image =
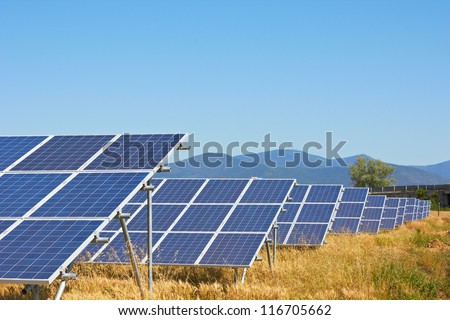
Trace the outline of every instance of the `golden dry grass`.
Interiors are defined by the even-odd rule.
[[[154,297],[158,299],[233,299],[241,300],[256,299],[283,299],[287,300],[320,299],[450,299],[450,212],[444,212],[439,218],[435,212],[427,220],[410,223],[392,231],[383,232],[379,235],[329,235],[327,239],[328,244],[314,250],[295,248],[279,248],[278,253],[278,264],[276,270],[271,271],[265,262],[258,262],[249,270],[245,285],[233,285],[233,271],[229,269],[162,267],[155,268],[155,278]],[[139,299],[140,295],[129,266],[119,266],[79,264],[74,270],[79,276],[79,280],[70,282],[64,295],[63,299]],[[20,294],[21,286],[1,285],[0,290],[0,299],[30,299]],[[57,288],[55,284],[42,290],[42,298],[52,298]],[[146,278],[145,268],[141,268],[144,278]]]

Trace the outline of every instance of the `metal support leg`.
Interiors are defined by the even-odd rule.
[[[32,287],[32,292],[33,300],[40,300],[40,287],[37,285],[36,285]]]
[[[238,268],[234,268],[234,280],[236,285],[240,284],[239,283],[239,273]]]
[[[244,268],[242,273],[241,284],[243,285],[245,283],[245,279],[247,272],[247,268]]]
[[[125,223],[125,219],[122,217],[119,218],[121,225],[125,241],[129,254],[131,263],[134,270],[137,284],[139,287],[141,295],[141,297],[144,301],[145,297],[145,293],[142,285],[141,278],[136,259],[132,246],[127,227]]]
[[[272,270],[272,261],[270,255],[270,243],[269,245],[270,241],[268,240],[266,240],[266,248],[268,261],[270,269]]]
[[[148,260],[148,281],[149,299],[153,299],[153,261],[152,250],[153,246],[152,239],[152,192],[156,189],[149,181],[149,185],[144,188],[147,193],[147,220],[148,224],[147,229],[147,238]]]
[[[276,221],[273,228],[273,266],[276,267],[277,261],[277,244],[278,230],[278,226]]]
[[[68,278],[63,278],[59,286],[56,294],[54,300],[61,300],[63,294],[65,290],[67,284]],[[67,273],[70,273],[72,270],[74,263],[73,261],[68,267],[67,269]]]

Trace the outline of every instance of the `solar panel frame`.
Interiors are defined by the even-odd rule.
[[[406,201],[404,218],[404,222],[410,222],[415,220],[415,205],[416,199],[414,198],[407,198]]]
[[[396,222],[396,226],[400,226],[404,224],[404,218],[406,210],[406,198],[400,198],[399,206],[397,214]]]

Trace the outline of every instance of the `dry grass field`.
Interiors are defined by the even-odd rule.
[[[279,248],[278,253],[278,264],[275,270],[271,271],[266,262],[258,262],[249,270],[245,285],[235,285],[233,281],[233,271],[229,269],[218,269],[163,267],[155,268],[155,281],[154,294],[156,299],[287,299],[418,299],[450,299],[450,212],[443,212],[439,218],[435,211],[428,219],[407,224],[395,230],[382,232],[378,235],[329,235],[325,246],[312,250],[296,248]],[[140,299],[139,291],[136,286],[129,266],[119,266],[78,264],[73,271],[79,274],[79,280],[70,282],[62,299]],[[0,285],[0,299],[31,299],[20,294],[22,286]],[[42,290],[42,298],[53,298],[57,288],[56,284]],[[141,268],[145,277],[145,268]]]

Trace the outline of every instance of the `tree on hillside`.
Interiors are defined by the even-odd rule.
[[[390,186],[397,181],[391,177],[395,169],[395,168],[379,160],[367,159],[363,157],[358,157],[355,164],[349,166],[351,178],[355,187],[385,187]]]

